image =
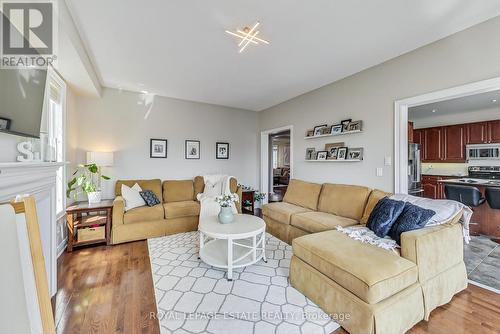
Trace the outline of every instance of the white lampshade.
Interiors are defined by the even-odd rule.
[[[114,159],[113,158],[113,152],[87,152],[87,164],[95,164],[98,166],[113,166]]]

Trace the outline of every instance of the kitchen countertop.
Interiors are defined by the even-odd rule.
[[[442,176],[451,177],[449,176],[456,177],[466,177],[467,175],[467,173],[448,172],[438,171],[425,171],[427,172],[422,172],[422,175],[425,176]]]
[[[469,178],[465,177],[463,178],[451,179],[441,180],[437,181],[440,183],[457,184],[461,185],[476,186],[498,187],[500,187],[500,180],[481,179]]]

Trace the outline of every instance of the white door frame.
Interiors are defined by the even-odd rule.
[[[500,90],[500,77],[494,78],[463,85],[413,97],[395,101],[395,143],[394,148],[395,174],[395,193],[407,193],[408,189],[408,151],[407,147],[408,143],[408,109],[411,107],[467,96],[498,90]]]
[[[260,180],[261,182],[260,191],[268,194],[269,184],[270,180],[269,179],[269,135],[289,130],[290,132],[290,178],[294,177],[293,176],[293,166],[294,162],[293,157],[293,125],[289,125],[281,127],[261,131],[261,163]],[[268,195],[262,202],[264,204],[268,203]]]

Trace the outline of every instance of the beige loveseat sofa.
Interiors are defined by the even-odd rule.
[[[197,230],[199,221],[200,205],[196,198],[197,194],[203,192],[205,186],[203,177],[198,176],[193,180],[167,180],[162,183],[160,179],[146,180],[117,180],[115,187],[115,193],[116,197],[113,204],[112,231],[112,243],[116,244],[126,242]],[[136,182],[142,189],[153,191],[162,203],[152,207],[146,206],[135,208],[124,212],[125,203],[121,195],[121,184],[132,187]],[[236,179],[232,178],[230,182],[230,190],[241,198],[241,190]],[[236,204],[239,213],[241,211],[241,201]]]
[[[427,320],[431,311],[437,307],[450,301],[454,294],[466,288],[467,279],[463,255],[463,238],[459,221],[461,213],[443,225],[402,233],[400,253],[387,250],[352,239],[334,228],[339,225],[344,226],[365,224],[376,203],[388,193],[359,186],[332,184],[316,184],[292,179],[282,202],[266,204],[263,208],[263,217],[270,233],[292,245],[293,251],[290,267],[290,283],[335,318],[343,319],[339,324],[352,334],[387,333],[403,333],[423,319]]]

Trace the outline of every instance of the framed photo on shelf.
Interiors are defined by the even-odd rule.
[[[308,148],[307,147],[306,152],[305,160],[316,160],[316,157],[315,148]]]
[[[348,130],[346,131],[361,131],[362,129],[362,121],[356,121],[348,124]]]
[[[332,125],[331,127],[330,134],[334,135],[338,135],[338,134],[342,133],[343,127],[343,125],[342,124],[338,124],[336,125]]]
[[[349,124],[352,122],[352,119],[346,119],[341,121],[342,127],[342,132],[348,131]]]
[[[339,147],[337,153],[337,160],[346,160],[348,149],[347,147]]]
[[[0,130],[10,130],[10,128],[11,120],[6,118],[1,118],[0,116]]]
[[[229,159],[229,143],[223,142],[217,142],[216,145],[216,159]]]
[[[325,151],[329,152],[328,153],[327,159],[329,160],[333,160],[337,159],[338,151],[339,147],[343,147],[345,145],[344,142],[340,142],[338,143],[330,143],[325,145]]]
[[[150,139],[150,158],[167,158],[167,140],[165,139]]]
[[[317,154],[317,160],[327,160],[328,152],[326,151],[318,151]]]
[[[314,130],[310,129],[311,130],[307,130],[306,133],[306,137],[310,137],[314,136]]]
[[[351,148],[348,150],[347,159],[354,160],[362,160],[363,158],[363,148]]]
[[[314,127],[313,137],[314,136],[319,136],[323,134],[323,131],[326,127],[327,129],[327,124],[322,124],[324,125],[319,125]]]
[[[200,141],[196,140],[186,140],[185,143],[185,159],[200,159]]]

